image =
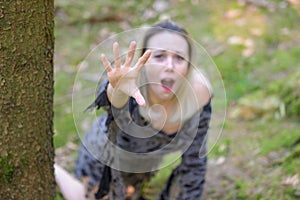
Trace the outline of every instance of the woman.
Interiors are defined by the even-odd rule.
[[[131,188],[134,192],[131,199],[145,199],[141,191],[143,186],[155,173],[163,156],[175,152],[181,151],[181,162],[172,172],[165,185],[155,199],[186,199],[197,200],[201,199],[205,180],[206,166],[206,134],[209,127],[211,112],[210,101],[212,96],[209,83],[202,73],[192,66],[191,62],[193,53],[192,43],[189,39],[185,30],[170,21],[164,21],[153,26],[146,32],[141,50],[141,56],[133,67],[133,62],[136,49],[136,42],[131,42],[124,64],[121,61],[118,42],[113,44],[114,59],[114,66],[110,63],[105,55],[101,55],[101,59],[106,70],[108,79],[101,84],[96,100],[90,107],[103,108],[108,112],[96,121],[86,135],[85,140],[79,151],[79,157],[76,163],[75,172],[78,179],[85,180],[87,192],[91,198],[100,199],[107,196],[113,200],[124,200],[126,196],[126,188]]]

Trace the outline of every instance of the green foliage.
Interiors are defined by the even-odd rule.
[[[289,127],[284,128],[274,125],[279,129],[273,132],[266,132],[266,134],[261,137],[260,146],[260,152],[264,154],[270,153],[272,151],[280,150],[280,148],[287,148],[291,147],[294,143],[299,137],[299,130],[292,128],[287,128]],[[267,126],[266,129],[269,129]],[[271,142],[270,139],[270,138],[272,138]]]
[[[257,86],[256,82],[250,77],[252,76],[247,76],[247,75],[251,69],[249,67],[247,70],[247,65],[245,65],[245,59],[240,56],[238,50],[230,49],[220,56],[216,57],[214,60],[216,64],[219,68],[223,77],[227,93],[227,96],[229,100],[234,100],[239,98],[245,94],[255,90]]]
[[[290,174],[294,174],[299,173],[300,163],[300,149],[299,140],[300,142],[299,129],[297,122],[289,122],[288,124],[284,125],[277,123],[280,121],[268,121],[268,123],[264,123],[256,126],[253,130],[260,131],[261,135],[259,135],[257,139],[259,144],[260,155],[268,155],[272,152],[287,152],[283,156],[279,156],[275,163],[280,165],[286,173]]]
[[[286,112],[288,116],[300,116],[300,89],[299,91],[300,85],[300,71],[296,71],[296,72],[286,77],[273,82],[269,87],[267,91],[267,93],[274,94],[276,94],[284,103],[286,107]]]
[[[235,182],[235,190],[237,191],[235,195],[236,195],[236,199],[240,200],[247,199],[248,195],[247,194],[247,183],[245,183],[242,181],[239,180]]]
[[[299,160],[300,154],[300,144],[299,144],[293,148],[289,155],[285,160],[283,164],[282,164],[285,169],[289,174],[293,174],[299,172],[300,166],[300,158]],[[300,138],[298,135],[298,140],[299,142]]]
[[[12,163],[12,155],[10,154],[6,155],[8,156],[2,157],[1,155],[0,160],[0,183],[3,184],[10,184],[12,181],[14,174],[14,165]]]

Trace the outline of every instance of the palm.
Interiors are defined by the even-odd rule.
[[[138,71],[132,68],[123,66],[125,67],[119,68],[121,69],[116,68],[109,72],[107,74],[109,81],[113,87],[118,89],[120,90],[129,96],[133,96],[132,95],[134,91],[137,87],[136,82],[138,74]]]
[[[136,46],[136,44],[137,43],[133,42],[130,44],[130,48],[125,60],[124,64],[121,64],[119,49],[119,47],[118,43],[115,43],[113,47],[114,54],[115,58],[115,67],[113,68],[107,59],[105,55],[102,55],[101,58],[107,72],[107,75],[110,83],[112,87],[121,91],[129,96],[133,96],[136,99],[142,98],[136,83],[137,82],[138,74],[141,68],[146,62],[149,58],[151,54],[151,52],[150,51],[146,51],[139,59],[136,64],[132,67],[132,62],[134,57]]]

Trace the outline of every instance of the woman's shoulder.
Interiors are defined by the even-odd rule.
[[[198,101],[198,104],[202,107],[208,103],[211,99],[212,97],[212,93],[211,86],[207,78],[201,74],[197,73],[195,74],[194,74],[191,80],[191,84],[193,89],[193,91]]]

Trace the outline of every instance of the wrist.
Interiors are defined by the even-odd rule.
[[[114,88],[109,82],[108,87],[108,92],[109,92],[111,96],[122,97],[128,97],[128,95],[122,91],[117,88]]]
[[[116,88],[114,88],[109,82],[107,90],[108,98],[109,100],[112,104],[113,105],[118,108],[123,107],[127,101],[128,101],[129,97],[127,94],[120,90]]]

